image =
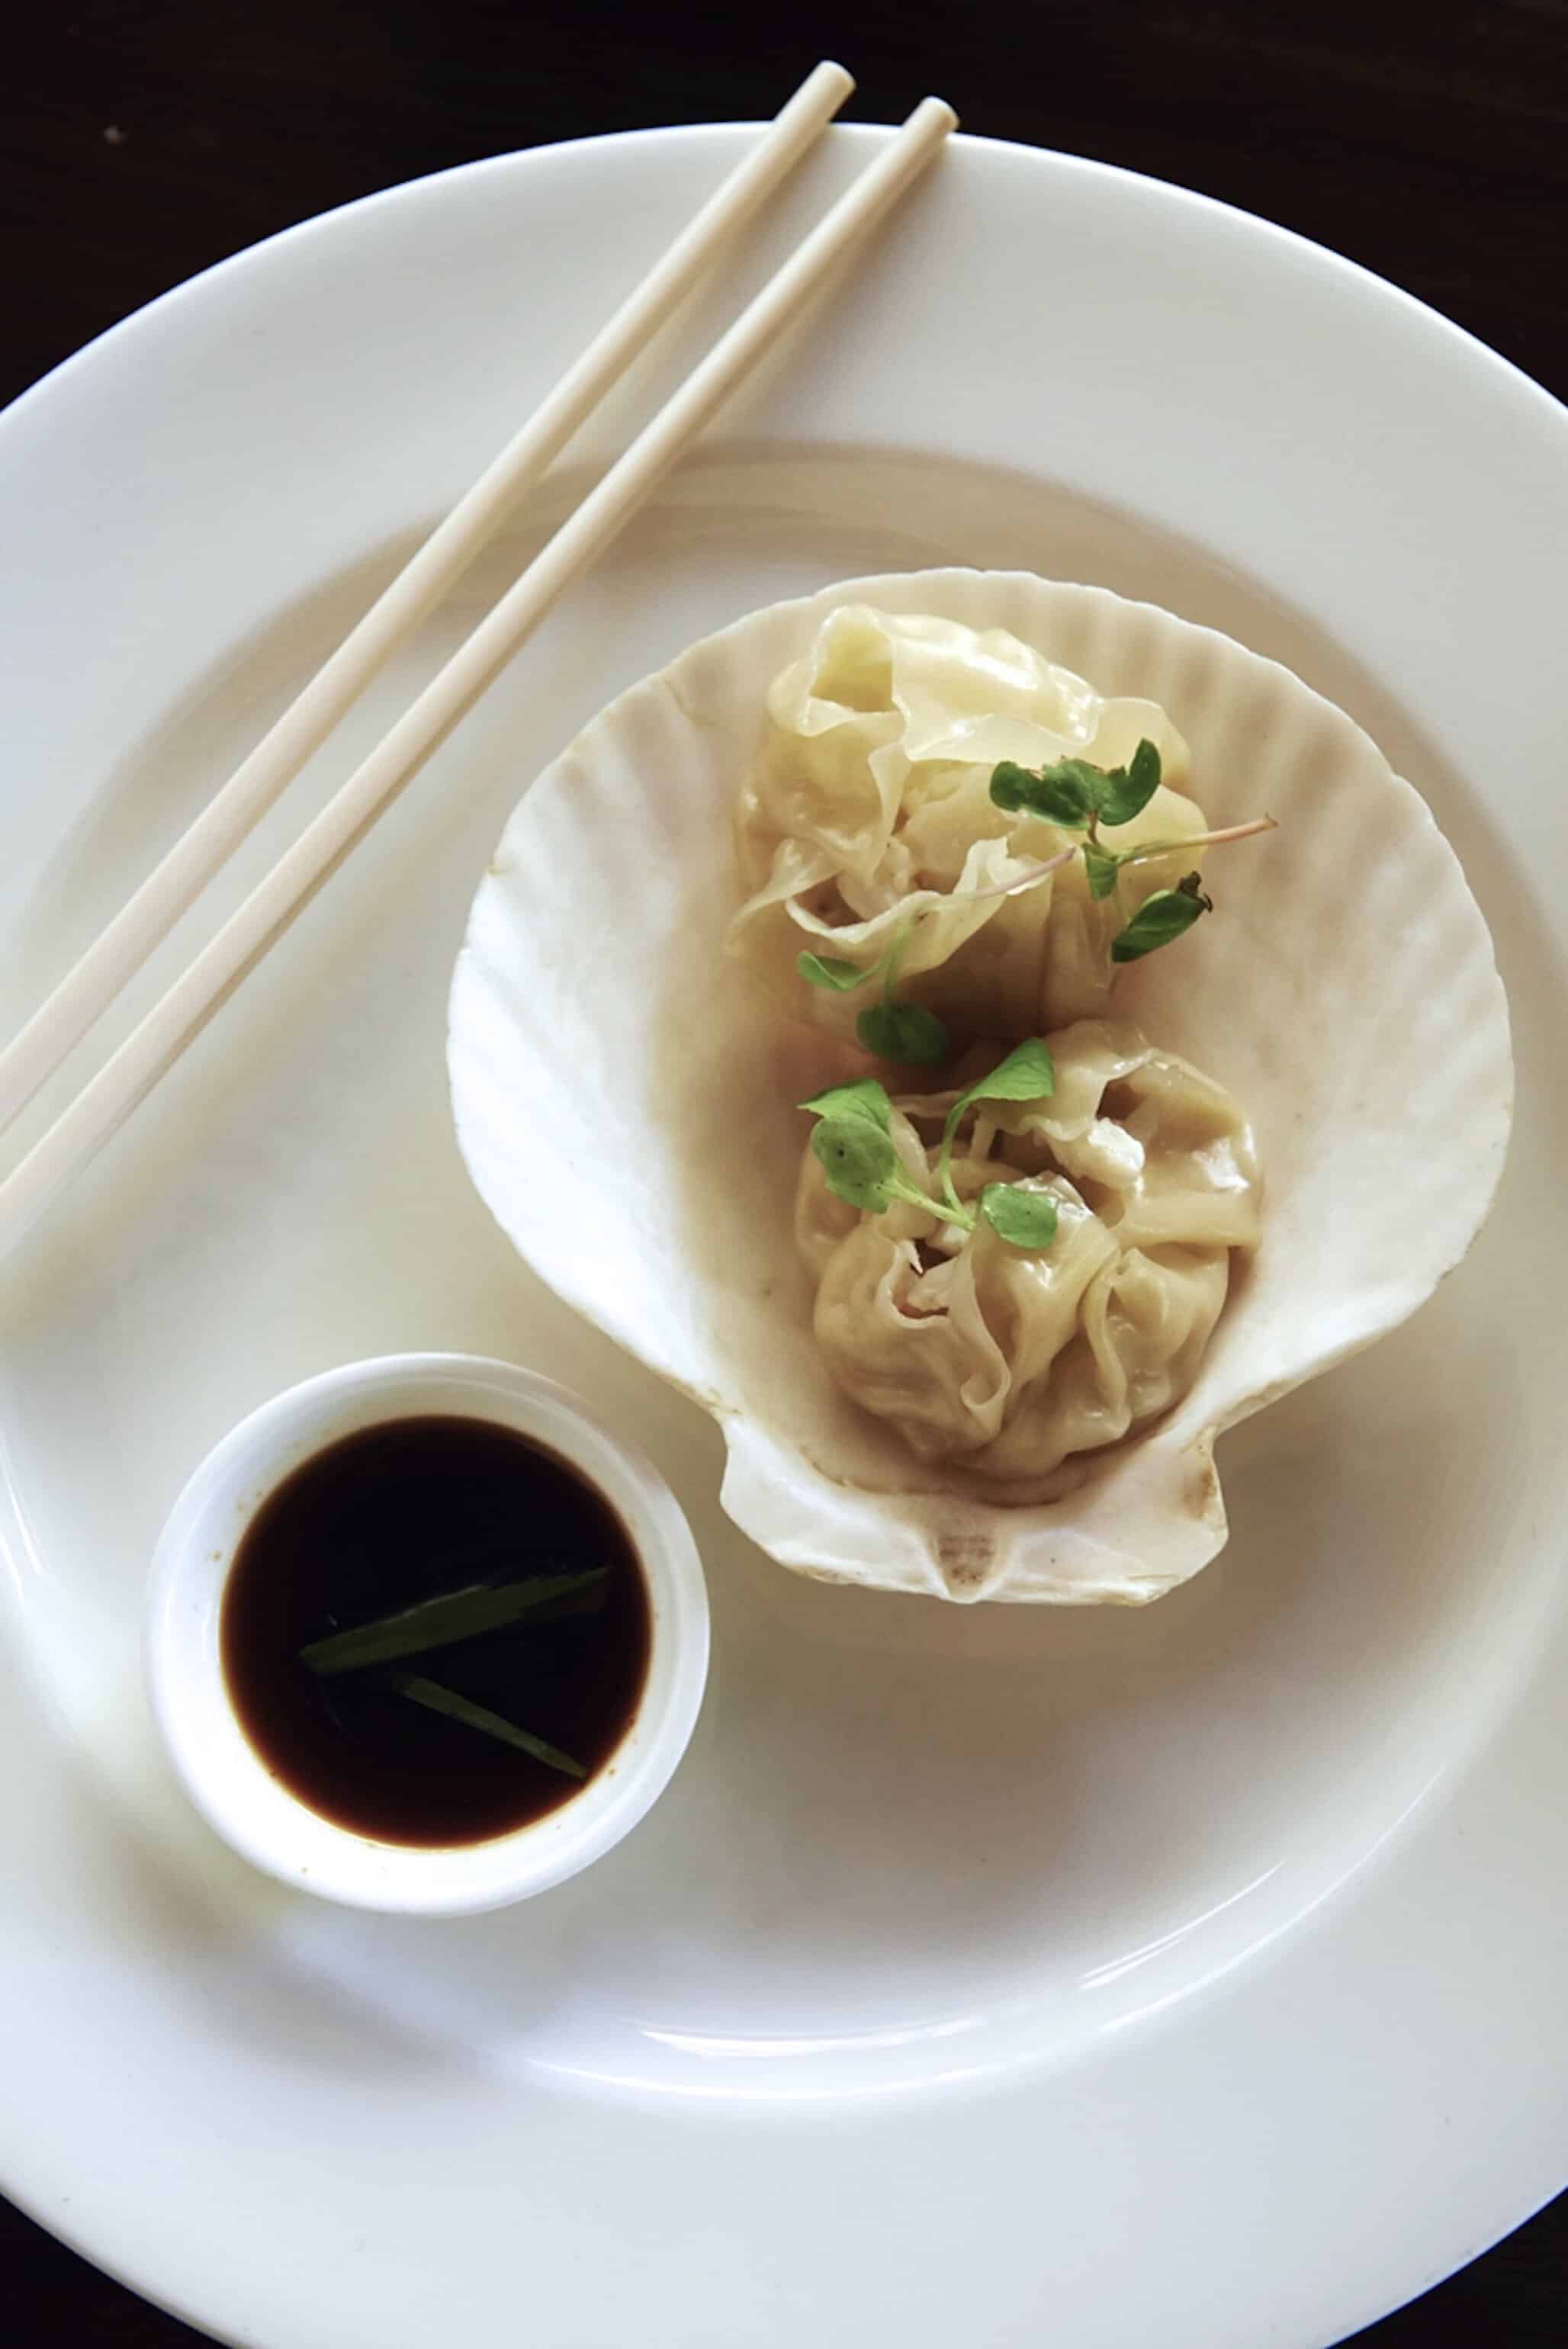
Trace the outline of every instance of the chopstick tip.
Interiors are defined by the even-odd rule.
[[[948,102],[934,95],[928,95],[921,103],[910,119],[929,126],[934,132],[947,135],[959,127],[959,116]]]
[[[818,64],[806,87],[815,86],[825,98],[830,93],[839,104],[842,104],[856,88],[855,78],[836,60],[825,59]]]

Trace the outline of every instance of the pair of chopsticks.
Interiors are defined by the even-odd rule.
[[[429,684],[0,1186],[0,1257],[149,1092],[579,575],[614,538],[724,400],[770,348],[834,264],[861,243],[940,149],[957,119],[944,102],[928,97],[731,326]],[[842,67],[824,62],[810,75],[746,158],[13,1040],[0,1056],[0,1133],[5,1130],[98,1019],[409,634],[428,614],[708,266],[817,140],[855,87]]]

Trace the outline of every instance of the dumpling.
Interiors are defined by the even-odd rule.
[[[1126,1248],[1174,1244],[1252,1248],[1260,1238],[1261,1187],[1254,1141],[1241,1106],[1226,1089],[1125,1024],[1086,1019],[1050,1039],[1056,1091],[1043,1101],[978,1102],[972,1149],[984,1161],[996,1139],[1006,1159],[1027,1171],[1058,1169],[1069,1176]],[[929,1097],[927,1114],[944,1114],[956,1093]]]
[[[901,1200],[880,1214],[862,1213],[830,1191],[816,1154],[808,1148],[797,1191],[796,1236],[799,1256],[816,1282],[813,1334],[831,1377],[859,1406],[891,1423],[921,1457],[963,1465],[990,1481],[1037,1484],[1075,1455],[1117,1442],[1164,1413],[1191,1389],[1229,1290],[1232,1250],[1257,1244],[1261,1188],[1253,1141],[1241,1108],[1222,1087],[1127,1027],[1088,1019],[1049,1038],[1057,1090],[1042,1101],[975,1103],[952,1166],[955,1192],[966,1203],[998,1180],[1051,1195],[1057,1206],[1057,1237],[1043,1250],[1015,1247],[982,1220],[967,1234]],[[890,1129],[901,1167],[934,1197],[936,1136],[958,1091],[899,1102]]]
[[[1104,1009],[1116,976],[1109,943],[1144,899],[1202,864],[1201,853],[1182,845],[1207,831],[1203,811],[1180,790],[1191,767],[1186,744],[1158,704],[1136,698],[1109,699],[1006,631],[846,605],[824,618],[806,655],[776,678],[768,697],[767,738],[738,801],[738,847],[745,900],[731,926],[731,942],[795,987],[801,1014],[846,1035],[871,996],[862,988],[838,995],[802,988],[789,967],[804,948],[871,968],[906,933],[900,990],[964,1033],[1015,1038]],[[1109,768],[1125,764],[1144,738],[1161,751],[1162,782],[1141,812],[1113,835],[1119,849],[1167,839],[1178,846],[1128,871],[1117,900],[1092,901],[1081,857],[1028,885],[1035,872],[1071,838],[1038,817],[1003,811],[988,796],[993,770],[1006,760],[1031,770],[1072,756]]]

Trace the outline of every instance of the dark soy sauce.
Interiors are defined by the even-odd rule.
[[[387,1843],[430,1847],[473,1844],[516,1829],[562,1806],[610,1762],[639,1703],[649,1663],[650,1613],[645,1577],[627,1532],[607,1500],[559,1456],[504,1426],[465,1418],[418,1417],[381,1424],[337,1441],[302,1464],[268,1497],[245,1534],[231,1571],[220,1620],[222,1666],[230,1697],[247,1738],[273,1775],[300,1801],[335,1824]],[[584,1598],[541,1610],[515,1624],[389,1662],[323,1677],[299,1660],[307,1644],[460,1589],[605,1568]],[[484,1732],[414,1702],[397,1684],[398,1674],[419,1675],[562,1750],[586,1769],[585,1780],[568,1775]]]

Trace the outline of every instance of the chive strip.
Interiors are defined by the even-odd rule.
[[[391,1684],[410,1700],[450,1719],[522,1751],[548,1767],[579,1780],[587,1779],[587,1768],[564,1752],[512,1723],[438,1683],[420,1676],[400,1673],[391,1675]]]
[[[424,1601],[384,1618],[317,1639],[300,1650],[300,1661],[311,1671],[323,1676],[359,1670],[462,1641],[511,1626],[529,1615],[604,1581],[609,1568],[601,1567],[572,1574],[538,1575],[501,1585],[478,1585]]]

